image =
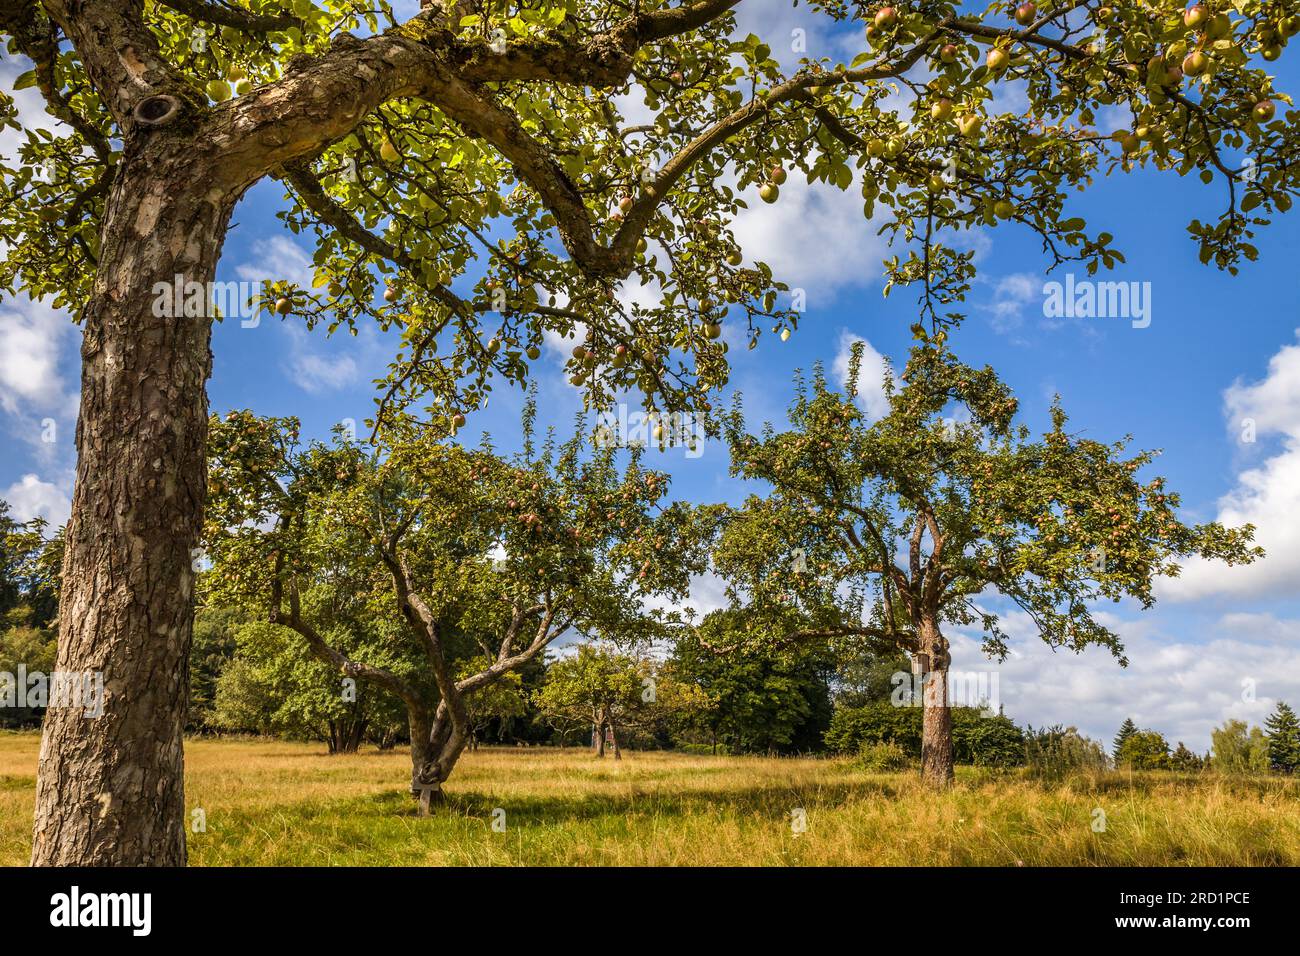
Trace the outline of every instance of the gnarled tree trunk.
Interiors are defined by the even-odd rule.
[[[105,686],[103,715],[90,719],[80,709],[51,708],[45,718],[38,777],[32,860],[33,865],[183,865],[186,861],[182,753],[195,564],[206,484],[205,446],[208,410],[204,385],[211,371],[209,316],[157,315],[158,284],[199,283],[205,305],[234,200],[218,191],[210,197],[203,167],[190,150],[150,143],[146,152],[122,160],[105,211],[100,259],[93,297],[84,310],[83,365],[76,483],[66,537],[57,667],[62,672],[100,672]],[[176,312],[171,295],[161,310]]]
[[[954,768],[951,713],[948,703],[948,674],[950,663],[947,641],[940,632],[937,621],[929,619],[923,621],[920,631],[923,679],[922,691],[923,699],[922,756],[921,765],[922,779],[929,787],[944,788],[950,785],[954,778]]]
[[[418,795],[421,813],[427,815],[433,806],[446,800],[441,786],[448,778],[469,741],[469,733],[465,719],[463,699],[454,694],[450,704],[445,700],[439,704],[434,720],[425,737],[425,744],[417,750],[415,743],[415,728],[413,723],[412,761],[413,765],[413,789]]]

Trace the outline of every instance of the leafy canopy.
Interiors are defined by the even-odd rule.
[[[1298,182],[1296,113],[1267,71],[1300,27],[1296,0],[1208,0],[1192,18],[1179,0],[1025,6],[994,3],[982,10],[929,0],[899,6],[819,0],[806,7],[806,35],[865,36],[846,63],[788,36],[739,35],[735,0],[684,3],[569,0],[434,3],[400,24],[388,2],[155,0],[122,4],[100,0],[84,6],[144,62],[133,84],[113,49],[62,3],[2,5],[0,30],[34,65],[14,85],[39,89],[60,124],[52,134],[21,117],[13,97],[0,96],[0,122],[20,133],[22,146],[0,168],[0,290],[52,296],[76,309],[91,296],[106,203],[118,170],[148,148],[131,111],[141,83],[182,103],[187,135],[231,143],[229,162],[246,166],[240,188],[268,174],[285,186],[284,227],[313,243],[311,288],[273,282],[269,296],[306,323],[353,329],[367,321],[400,331],[402,341],[379,417],[434,392],[440,428],[482,403],[495,375],[521,381],[548,333],[570,338],[570,373],[598,402],[630,389],[653,405],[680,407],[727,381],[720,320],[743,323],[747,340],[798,324],[798,298],[765,263],[744,261],[730,225],[758,197],[775,202],[787,174],[861,191],[865,213],[899,244],[888,264],[891,285],[916,283],[933,329],[953,320],[974,268],[962,232],[1013,220],[1039,233],[1051,265],[1079,261],[1090,271],[1124,261],[1111,236],[1067,213],[1065,197],[1117,169],[1153,167],[1224,184],[1219,216],[1188,224],[1203,260],[1231,270],[1256,255],[1252,233],[1291,204]],[[327,120],[313,119],[314,98],[329,103]]]
[[[1037,438],[1013,420],[1018,404],[991,368],[975,369],[957,360],[940,334],[915,346],[900,382],[884,381],[889,413],[870,422],[855,402],[855,384],[845,394],[829,388],[819,367],[810,384],[799,381],[786,432],[767,427],[759,437],[746,432],[739,398],[727,422],[734,475],[771,484],[769,497],[751,496],[740,509],[722,518],[714,558],[734,601],[748,600],[767,620],[769,633],[851,637],[882,648],[935,651],[922,645],[942,623],[981,626],[987,652],[1002,657],[1008,649],[996,615],[975,603],[985,591],[996,591],[1026,611],[1047,643],[1076,650],[1095,643],[1122,654],[1120,639],[1093,616],[1093,602],[1130,597],[1149,607],[1155,578],[1178,573],[1178,559],[1196,554],[1233,563],[1250,561],[1263,552],[1250,545],[1253,529],[1184,524],[1175,513],[1179,500],[1158,476],[1143,481],[1138,472],[1155,458],[1152,452],[1127,453],[1127,440],[1106,444],[1070,432],[1064,411],[1054,405],[1051,429]],[[859,382],[860,345],[850,363],[848,382]]]

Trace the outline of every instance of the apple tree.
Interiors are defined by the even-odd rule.
[[[620,652],[612,647],[582,644],[573,656],[562,658],[549,667],[545,682],[535,695],[535,701],[548,720],[592,727],[592,747],[596,756],[602,758],[606,755],[607,737],[612,744],[615,759],[621,759],[620,728],[635,721],[638,714],[650,705],[644,691],[652,682],[650,661]]]
[[[442,0],[400,19],[386,0],[0,0],[0,36],[27,67],[13,87],[40,91],[55,132],[2,96],[0,122],[17,133],[18,153],[0,161],[0,293],[50,297],[80,322],[84,338],[77,477],[67,540],[59,668],[109,674],[105,716],[91,723],[59,712],[45,724],[31,857],[36,864],[183,864],[182,739],[186,656],[191,638],[196,547],[203,522],[212,308],[160,309],[174,286],[209,288],[236,205],[261,180],[283,184],[282,229],[313,242],[311,289],[274,279],[265,291],[277,314],[335,330],[373,323],[402,337],[375,420],[427,399],[430,420],[445,426],[480,405],[492,382],[526,377],[545,333],[573,336],[572,374],[596,399],[637,388],[653,406],[707,409],[706,392],[726,381],[721,319],[787,335],[800,317],[780,277],[739,250],[728,224],[746,203],[775,202],[789,174],[861,191],[866,210],[900,246],[890,280],[919,283],[932,320],[967,288],[972,256],[942,237],[1011,220],[1039,233],[1051,264],[1080,260],[1091,270],[1121,260],[1112,238],[1064,211],[1065,194],[1113,171],[1149,165],[1224,183],[1223,209],[1190,224],[1202,258],[1229,269],[1254,256],[1251,231],[1291,203],[1297,184],[1295,111],[1265,70],[1300,28],[1296,0],[1209,0],[1186,12],[1180,0],[1080,0],[963,10],[943,0],[898,5],[817,0],[803,8],[811,28],[857,41],[852,57],[736,30],[739,1]],[[649,285],[652,305],[624,305],[619,284]]]
[[[549,435],[539,444],[531,433],[532,403],[526,407],[523,450],[508,458],[496,454],[488,441],[475,450],[431,438],[427,430],[414,427],[380,453],[349,443],[298,445],[295,422],[235,413],[211,424],[212,476],[207,540],[215,598],[263,608],[269,620],[296,633],[308,649],[343,676],[368,682],[400,698],[406,709],[412,745],[412,789],[425,809],[442,798],[442,787],[472,737],[477,694],[493,694],[562,634],[581,633],[632,641],[656,634],[658,625],[643,603],[652,598],[670,600],[685,595],[691,563],[679,543],[695,540],[689,508],[664,502],[668,478],[642,468],[636,451],[621,469],[618,449],[588,449],[580,432],[562,445]],[[358,601],[399,623],[385,647],[349,653],[324,627],[338,618],[338,601]]]
[[[1001,660],[1009,648],[991,601],[999,597],[1026,614],[1048,646],[1078,651],[1095,644],[1126,664],[1121,639],[1093,613],[1097,601],[1129,599],[1150,608],[1156,578],[1178,574],[1178,560],[1192,555],[1246,564],[1263,553],[1251,544],[1254,528],[1185,524],[1177,515],[1179,498],[1161,477],[1140,475],[1156,455],[1127,451],[1127,440],[1107,444],[1071,433],[1063,410],[1053,405],[1051,429],[1037,437],[1015,420],[1017,401],[991,368],[968,367],[952,355],[941,332],[914,347],[900,382],[885,381],[888,414],[869,422],[855,402],[854,386],[842,393],[829,388],[819,368],[809,383],[800,381],[786,430],[747,434],[738,403],[727,422],[734,475],[771,484],[770,496],[750,496],[743,507],[722,519],[713,558],[735,604],[748,604],[749,639],[854,641],[873,653],[908,652],[923,680],[922,774],[928,783],[943,786],[953,779],[953,755],[948,676],[951,661],[945,627],[972,627],[982,631],[985,654]],[[861,345],[851,358],[848,382],[858,382]]]

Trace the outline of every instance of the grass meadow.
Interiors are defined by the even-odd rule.
[[[1300,780],[1191,774],[1114,772],[1053,783],[959,767],[957,784],[948,793],[928,793],[911,774],[866,773],[848,759],[700,756],[648,751],[598,761],[584,750],[486,748],[464,756],[447,786],[449,801],[433,817],[420,818],[403,785],[409,778],[409,756],[402,750],[330,757],[321,745],[268,740],[194,739],[186,744],[187,809],[203,809],[207,830],[189,836],[190,863],[209,866],[310,865],[992,865],[1300,865]],[[0,733],[0,865],[27,864],[39,738],[36,733]],[[504,831],[493,828],[494,810],[504,810]]]

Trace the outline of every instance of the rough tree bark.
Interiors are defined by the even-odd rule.
[[[208,196],[204,166],[177,141],[154,140],[120,165],[105,211],[99,269],[92,300],[85,306],[76,486],[67,530],[57,668],[61,672],[102,672],[105,690],[103,716],[92,720],[73,708],[52,708],[46,715],[39,766],[32,858],[33,865],[177,865],[185,863],[182,741],[192,620],[193,552],[200,535],[206,480],[205,447],[208,411],[205,384],[211,369],[210,318],[155,315],[156,282],[171,287],[175,276],[204,284],[211,281],[234,202],[233,195]]]
[[[919,634],[923,665],[922,705],[923,713],[921,774],[924,782],[931,787],[944,788],[950,785],[954,778],[954,765],[951,712],[948,703],[948,674],[950,663],[948,645],[935,620],[926,617],[922,622]]]

